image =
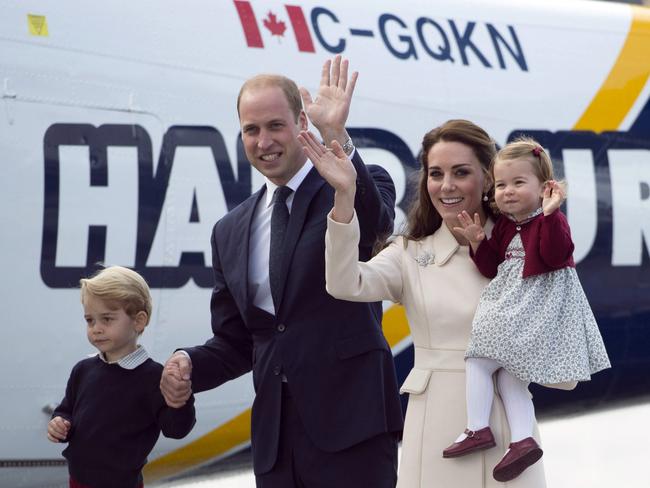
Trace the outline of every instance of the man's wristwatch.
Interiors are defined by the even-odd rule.
[[[346,155],[349,156],[354,152],[355,147],[350,137],[348,137],[348,138],[342,146],[342,148]]]

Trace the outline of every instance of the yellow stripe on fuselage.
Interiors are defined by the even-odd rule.
[[[142,471],[147,483],[153,482],[182,472],[205,463],[230,451],[234,448],[250,441],[251,409],[249,408],[227,422],[190,443],[180,448],[149,462]]]
[[[403,306],[393,305],[383,314],[382,322],[382,326],[385,337],[391,348],[394,347],[403,340],[410,334],[409,326],[407,320],[405,310]]]
[[[610,130],[617,130],[638,98],[646,83],[650,74],[650,9],[641,7],[631,6],[632,18],[630,30],[616,62],[605,81],[587,109],[575,125],[574,130],[588,130],[599,132]]]

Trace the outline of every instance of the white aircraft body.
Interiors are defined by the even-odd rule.
[[[588,1],[440,0],[350,2],[326,0],[283,2],[279,0],[84,1],[0,0],[0,221],[2,232],[0,295],[2,301],[0,405],[0,487],[46,486],[51,467],[62,465],[62,446],[46,441],[45,432],[52,408],[61,400],[72,365],[94,351],[86,339],[78,288],[79,279],[92,273],[98,262],[129,266],[144,274],[152,288],[155,311],[141,343],[161,363],[177,348],[202,343],[210,336],[209,300],[212,280],[209,237],[214,223],[262,185],[263,179],[247,162],[241,145],[235,102],[242,81],[259,72],[283,73],[315,93],[324,59],[342,53],[360,73],[347,127],[365,161],[384,165],[395,180],[398,201],[396,229],[402,224],[423,133],[451,118],[467,118],[485,128],[501,146],[522,131],[537,137],[552,154],[558,174],[569,182],[566,210],[572,229],[578,270],[603,332],[615,368],[558,400],[554,392],[536,395],[549,409],[573,398],[589,403],[611,401],[613,390],[634,395],[648,388],[650,298],[650,10],[639,7]],[[197,397],[197,427],[182,441],[160,438],[144,472],[148,482],[164,479],[224,458],[250,444],[250,407],[254,393],[249,374]],[[402,380],[411,364],[411,343],[403,309],[385,304],[384,328]]]

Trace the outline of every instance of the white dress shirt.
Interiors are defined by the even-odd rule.
[[[271,293],[269,279],[270,231],[272,208],[271,204],[274,193],[278,186],[266,178],[266,193],[259,201],[252,220],[249,241],[248,291],[255,306],[275,315],[275,309]],[[305,164],[285,185],[293,190],[286,202],[290,214],[293,200],[297,190],[313,166],[310,160],[306,160]]]

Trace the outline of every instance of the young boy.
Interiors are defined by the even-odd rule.
[[[100,271],[91,278],[81,280],[81,296],[89,341],[100,353],[75,364],[68,381],[64,399],[54,412],[48,426],[48,439],[53,442],[68,442],[68,447],[62,452],[68,461],[71,488],[134,488],[143,486],[142,469],[161,432],[167,437],[181,438],[189,433],[195,422],[194,399],[190,399],[183,407],[176,409],[166,406],[159,388],[163,366],[149,358],[143,347],[137,344],[137,340],[150,320],[152,303],[148,285],[137,272],[118,266],[111,266]]]

